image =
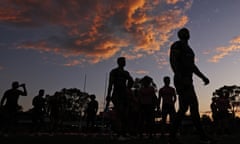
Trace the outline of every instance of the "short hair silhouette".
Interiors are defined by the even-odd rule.
[[[169,84],[170,82],[170,77],[169,76],[165,76],[163,79],[163,80],[165,84]]]
[[[90,99],[95,99],[96,97],[93,93],[91,96],[90,94]]]
[[[117,60],[117,64],[120,66],[125,66],[126,60],[126,58],[124,57],[119,57]]]
[[[12,88],[16,89],[17,88],[19,87],[19,82],[18,81],[14,81],[13,83],[12,81]]]
[[[182,40],[188,40],[190,37],[190,33],[188,29],[187,28],[183,28],[179,30],[178,33],[178,38]]]

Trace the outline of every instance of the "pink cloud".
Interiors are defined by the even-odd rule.
[[[179,2],[181,0],[166,0],[166,3],[169,4],[175,4]]]
[[[136,71],[132,71],[130,72],[134,73],[142,75],[146,75],[149,74],[149,71],[143,70],[137,70]]]
[[[68,62],[63,65],[65,66],[75,66],[80,64],[84,61],[78,60],[71,60],[73,61],[68,61]]]
[[[240,44],[240,36],[237,36],[233,38],[230,42],[232,44]]]
[[[191,6],[192,0],[187,1],[173,0],[162,1],[158,0],[147,0],[115,1],[111,0],[101,1],[96,0],[86,1],[73,0],[69,1],[49,0],[36,1],[30,0],[18,1],[20,0],[2,0],[0,3],[0,23],[15,25],[18,28],[25,27],[29,27],[32,29],[40,29],[49,26],[56,27],[58,31],[58,34],[50,33],[48,38],[40,38],[37,40],[32,41],[30,38],[24,42],[19,44],[17,48],[38,51],[44,53],[52,53],[73,59],[73,65],[80,64],[79,59],[85,59],[84,62],[97,63],[100,61],[108,59],[116,55],[124,53],[127,56],[132,59],[140,58],[145,55],[151,55],[161,50],[161,48],[168,43],[173,31],[186,25],[188,21],[188,17],[185,13]],[[184,7],[178,7],[179,2],[185,5]],[[160,9],[160,7],[164,7],[165,4],[167,9]]]
[[[218,62],[225,57],[231,54],[231,53],[238,52],[240,51],[240,36],[236,36],[238,37],[234,37],[231,41],[230,39],[229,44],[228,46],[217,47],[215,50],[216,54],[214,56],[213,55],[211,59],[209,59],[210,62],[214,62],[214,63]]]

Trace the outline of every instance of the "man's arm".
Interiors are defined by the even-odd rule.
[[[128,83],[127,81],[128,85],[132,86],[134,82],[134,81],[131,75],[128,73]]]
[[[23,93],[20,95],[24,96],[27,96],[27,92],[25,84],[23,84],[19,85],[23,87]]]
[[[96,108],[95,112],[97,113],[99,106],[98,102],[96,100]]]
[[[175,43],[171,46],[170,51],[170,64],[174,73],[177,74],[179,74],[180,66],[179,61],[180,63],[180,55],[181,57],[180,52],[179,44],[177,43]]]
[[[158,99],[158,98],[155,92],[155,88],[153,86],[152,88],[154,89],[152,89],[153,91],[152,90],[153,94],[154,101],[153,99],[154,103],[154,110],[156,107],[158,111],[159,110]]]
[[[105,110],[107,110],[109,106],[111,100],[111,96],[113,85],[113,79],[112,72],[110,72],[109,78],[109,82],[107,91],[106,102]]]
[[[107,91],[107,95],[106,100],[109,101],[110,101],[111,97],[111,94],[113,86],[113,77],[111,72],[109,78],[109,83]]]
[[[177,100],[177,96],[175,95],[177,95],[175,89],[173,87],[173,101],[175,104]]]
[[[6,92],[5,92],[1,100],[0,106],[2,107],[3,106],[6,99]]]
[[[205,85],[209,84],[209,79],[200,71],[196,65],[194,65],[193,72],[195,74],[200,78],[202,79]]]
[[[162,97],[161,92],[161,88],[158,93],[158,97],[157,106],[158,104],[157,108],[158,112],[160,109],[161,99]]]

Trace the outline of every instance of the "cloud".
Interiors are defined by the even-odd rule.
[[[167,4],[175,4],[179,2],[181,0],[166,0]]]
[[[230,42],[232,44],[240,44],[240,36],[236,36],[238,37],[234,37]]]
[[[54,27],[56,28],[56,32],[50,33],[45,33],[49,35],[45,38],[40,37],[34,40],[30,37],[25,41],[18,44],[18,49],[34,50],[43,53],[53,53],[64,57],[71,60],[75,65],[85,62],[97,63],[115,56],[123,54],[132,59],[140,58],[145,55],[151,55],[161,50],[162,47],[168,43],[173,31],[186,25],[188,21],[188,18],[185,12],[192,6],[192,0],[163,0],[121,0],[117,1],[113,0],[91,0],[87,1],[83,0],[73,0],[69,1],[61,0],[46,0],[38,1],[26,0],[22,1],[14,0],[2,0],[0,3],[0,24],[11,26],[21,29],[22,27],[30,29],[34,31],[34,29],[38,30]]]
[[[208,60],[211,62],[216,63],[218,62],[225,57],[231,54],[231,53],[238,52],[240,51],[240,36],[236,36],[238,37],[234,37],[231,41],[230,39],[229,44],[228,46],[224,46],[218,47],[215,49],[216,54],[213,56],[212,57],[212,58]]]
[[[0,65],[0,71],[5,69],[4,68],[4,67]]]
[[[83,62],[80,60],[70,60],[72,61],[69,61],[63,65],[67,66],[75,66],[81,64]]]
[[[156,55],[154,55],[154,57],[156,61],[158,64],[159,68],[164,68],[162,67],[168,64],[169,64],[169,51],[167,52],[160,52]]]
[[[149,74],[149,71],[143,70],[137,70],[135,71],[131,71],[131,73],[133,73],[141,75],[145,75]]]

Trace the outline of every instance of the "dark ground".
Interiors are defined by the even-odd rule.
[[[35,132],[35,134],[30,131],[32,126],[30,122],[22,123],[18,125],[16,134],[6,136],[0,135],[0,144],[49,144],[47,143],[56,144],[113,144],[167,144],[168,136],[161,136],[159,132],[157,132],[157,135],[150,139],[145,137],[141,138],[139,137],[131,138],[127,140],[123,141],[118,140],[115,134],[111,134],[111,132],[107,129],[102,128],[94,130],[93,132],[84,131],[84,130],[79,131],[78,127],[72,127],[65,126],[64,132],[59,132],[52,135],[45,131],[41,132],[38,136]],[[212,124],[204,123],[205,129],[211,138],[215,140],[214,144],[240,144],[240,119],[235,122],[231,124],[233,124],[230,130],[231,130],[230,134],[213,134],[219,131],[212,129]],[[180,141],[184,144],[204,144],[200,142],[200,141],[198,136],[193,128],[192,123],[185,121],[180,130],[181,136],[179,136]],[[155,126],[156,129],[160,130],[159,124]],[[166,131],[170,129],[166,128]]]
[[[152,139],[146,138],[132,138],[128,140],[123,141],[119,141],[115,136],[112,136],[108,134],[81,134],[73,133],[57,134],[53,135],[45,134],[42,133],[41,135],[22,134],[18,134],[10,136],[1,136],[0,139],[0,143],[3,144],[7,143],[12,144],[44,144],[48,143],[61,144],[72,144],[76,143],[85,144],[167,144],[167,136],[162,136],[158,135],[153,137]],[[219,144],[240,144],[240,133],[234,133],[236,134],[226,135],[215,135],[211,137],[216,140],[214,143]],[[201,144],[198,135],[194,134],[187,134],[185,135],[179,136],[179,138],[183,144]]]

